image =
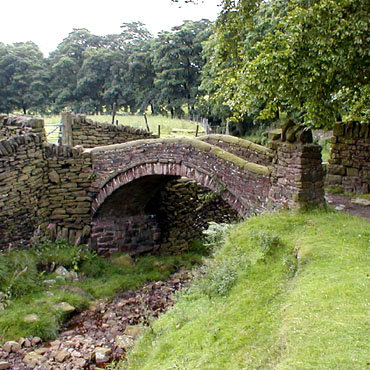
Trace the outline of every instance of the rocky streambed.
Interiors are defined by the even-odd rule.
[[[63,369],[68,370],[104,368],[108,363],[125,357],[126,351],[133,346],[134,341],[142,332],[151,319],[157,317],[174,303],[174,293],[182,288],[191,279],[191,272],[183,271],[173,274],[168,280],[148,283],[136,291],[129,291],[111,300],[100,300],[94,303],[89,309],[74,317],[65,325],[56,339],[49,342],[43,343],[40,338],[21,338],[18,342],[12,341],[6,342],[0,349],[0,370],[5,369],[21,370],[32,369],[46,370],[55,369]]]

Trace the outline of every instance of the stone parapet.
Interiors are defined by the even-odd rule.
[[[101,123],[88,119],[83,115],[75,114],[77,115],[72,115],[71,142],[72,146],[76,146],[80,145],[86,148],[91,148],[99,146],[126,142],[145,138],[149,138],[153,135],[148,131],[130,126],[120,125],[114,125],[106,123]]]
[[[39,135],[41,137],[42,141],[46,141],[46,137],[44,125],[44,121],[41,119],[32,117],[24,116],[0,116],[0,139],[9,138],[13,136],[25,135],[32,133]]]
[[[324,170],[322,165],[321,150],[321,146],[308,142],[312,140],[312,134],[306,130],[303,136],[301,129],[290,125],[280,134],[274,132],[271,138],[276,140],[272,140],[269,144],[270,149],[273,154],[270,198],[273,204],[285,205],[290,208],[302,207],[308,204],[325,204],[324,191]],[[304,142],[300,141],[299,137],[303,137]],[[293,133],[296,133],[296,139],[294,139]],[[289,141],[287,138],[289,132]]]
[[[250,162],[258,164],[267,166],[271,165],[273,154],[267,147],[253,143],[253,142],[232,136],[228,135],[210,134],[211,135],[202,136],[197,139],[219,147],[230,153],[231,153]]]

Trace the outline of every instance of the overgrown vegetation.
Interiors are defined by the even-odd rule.
[[[197,369],[202,370],[251,369],[364,369],[368,364],[369,344],[368,340],[369,316],[369,276],[368,272],[370,236],[368,221],[340,213],[322,210],[296,214],[284,212],[252,218],[230,230],[221,246],[216,246],[213,258],[206,261],[193,285],[181,294],[173,309],[151,324],[152,330],[148,330],[138,342],[126,362],[122,362],[117,368],[131,370]]]
[[[144,256],[133,260],[128,255],[120,254],[106,259],[97,255],[86,247],[70,245],[60,240],[53,243],[48,241],[38,242],[30,249],[20,251],[11,249],[2,255],[0,259],[0,303],[3,310],[0,316],[0,342],[6,340],[29,336],[38,336],[44,339],[54,338],[62,323],[70,314],[62,311],[56,306],[61,302],[66,302],[75,307],[77,312],[87,307],[92,300],[99,298],[110,298],[123,291],[136,288],[151,280],[165,279],[172,273],[182,268],[190,269],[201,261],[201,255],[197,252],[191,252],[176,256]],[[70,272],[76,272],[78,279],[58,276],[56,271],[59,266],[63,266]],[[38,315],[38,320],[27,322],[27,315]]]

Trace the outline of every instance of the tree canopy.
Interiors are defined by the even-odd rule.
[[[370,25],[370,8],[367,0],[305,0],[239,1],[223,0],[223,12],[217,22],[216,33],[211,41],[215,46],[206,68],[209,74],[206,79],[211,80],[208,84],[230,109],[232,117],[237,121],[250,114],[261,119],[273,119],[284,113],[289,117],[317,127],[327,126],[337,120],[369,120],[369,82],[370,40],[368,36]]]
[[[19,110],[26,112],[59,111],[67,107],[77,111],[89,113],[109,110],[115,107],[132,112],[145,111],[149,105],[153,113],[168,113],[182,117],[185,110],[191,118],[202,116],[219,122],[229,120],[244,124],[270,122],[284,117],[316,127],[328,127],[337,120],[349,120],[368,121],[370,114],[369,66],[370,62],[370,8],[367,0],[220,0],[220,16],[214,24],[206,20],[196,22],[188,21],[170,31],[160,33],[154,38],[141,22],[123,23],[119,34],[97,36],[84,29],[74,29],[47,58],[43,57],[37,46],[32,42],[9,45],[0,44],[0,112]],[[198,1],[171,0],[180,3]]]

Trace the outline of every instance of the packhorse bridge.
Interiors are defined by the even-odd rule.
[[[101,124],[87,120],[84,116],[69,116],[65,117],[63,145],[47,144],[43,121],[35,118],[15,117],[0,117],[0,127],[3,138],[0,142],[0,237],[3,250],[11,243],[26,244],[37,230],[52,237],[62,237],[73,243],[88,243],[100,253],[107,254],[119,251],[126,251],[133,254],[154,250],[164,245],[176,244],[183,245],[193,240],[208,220],[222,221],[226,216],[231,219],[260,213],[265,210],[286,207],[296,207],[308,203],[324,203],[324,173],[322,169],[320,147],[312,143],[312,137],[308,133],[291,126],[286,132],[272,134],[269,148],[227,135],[210,135],[194,139],[184,138],[153,139],[146,131],[120,126]]]

